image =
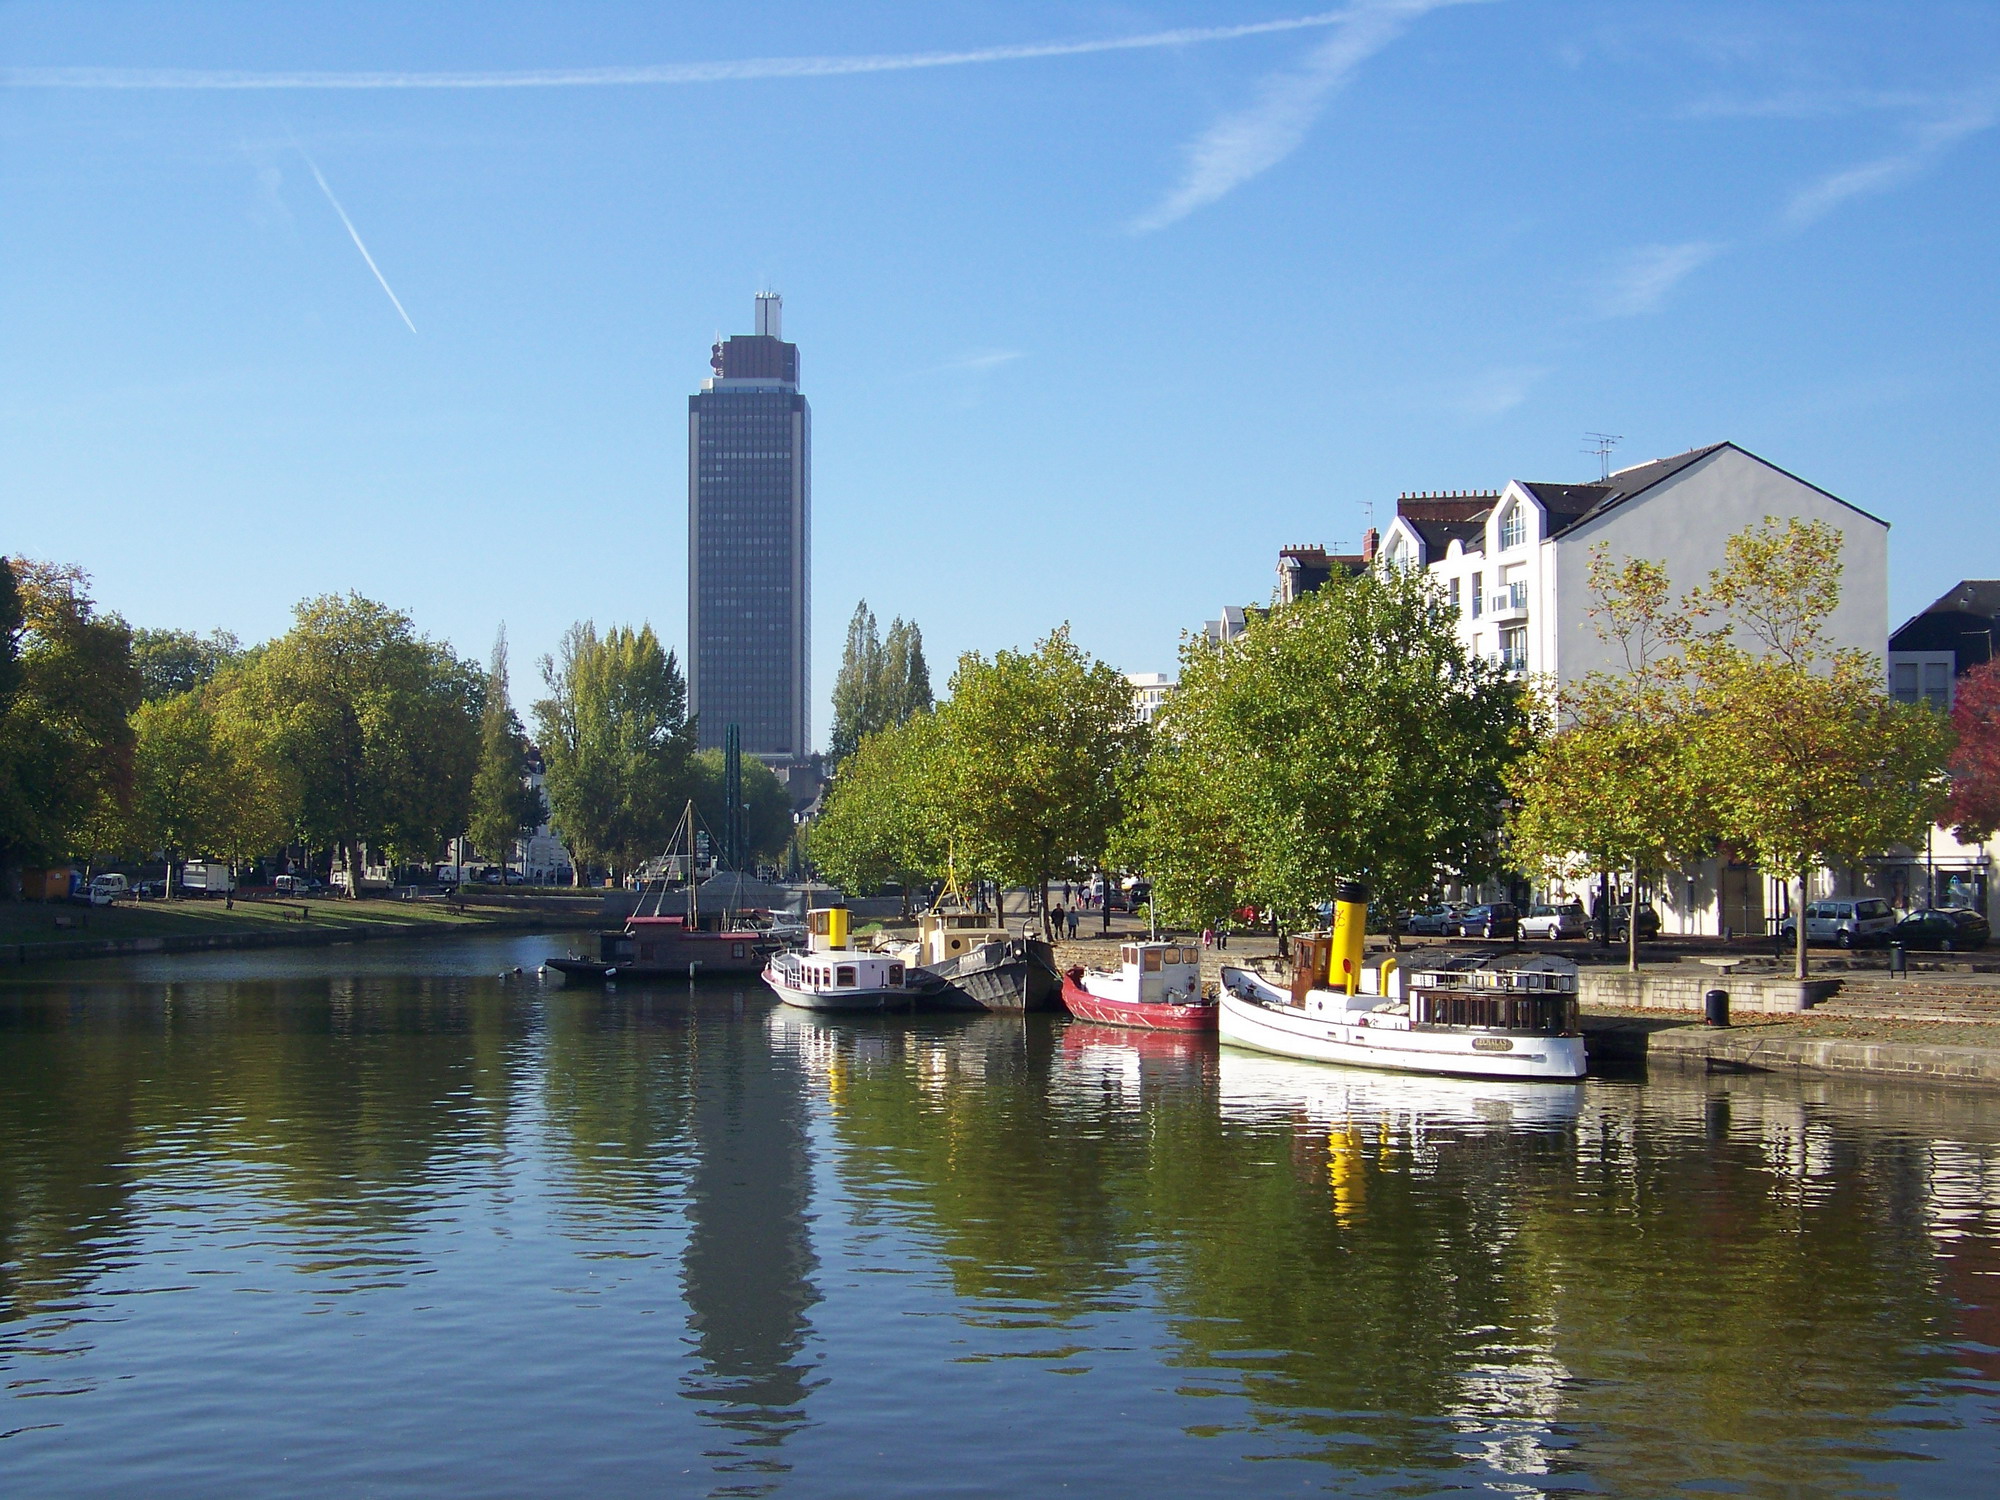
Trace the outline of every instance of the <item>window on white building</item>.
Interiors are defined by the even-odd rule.
[[[1462,613],[1461,588],[1460,578],[1454,577],[1449,580],[1448,587],[1449,604],[1455,613]]]
[[[1499,633],[1499,658],[1502,665],[1510,671],[1525,671],[1527,667],[1528,633],[1525,627],[1502,629]]]
[[[1502,520],[1499,529],[1498,544],[1501,549],[1507,549],[1521,545],[1525,539],[1525,520],[1521,506],[1517,505],[1509,510]]]
[[[1913,662],[1899,662],[1894,665],[1892,681],[1892,696],[1897,702],[1916,703],[1920,693],[1920,665]]]
[[[1471,575],[1471,617],[1476,619],[1482,616],[1484,602],[1483,573],[1476,572]]]

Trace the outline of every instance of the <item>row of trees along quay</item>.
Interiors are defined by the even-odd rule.
[[[1362,879],[1390,921],[1449,879],[1469,883],[1507,872],[1579,880],[1617,870],[1633,880],[1635,903],[1668,870],[1734,850],[1790,884],[1800,913],[1812,873],[1918,841],[1936,818],[1953,816],[1963,837],[1987,837],[2000,822],[2000,668],[1969,675],[1954,719],[1887,698],[1878,659],[1830,645],[1827,622],[1840,597],[1840,535],[1825,524],[1770,519],[1727,540],[1724,566],[1677,598],[1658,563],[1597,555],[1591,568],[1592,622],[1625,663],[1563,687],[1522,681],[1463,647],[1452,607],[1422,574],[1387,569],[1332,579],[1315,593],[1259,616],[1224,649],[1193,638],[1182,646],[1180,685],[1149,728],[1137,721],[1124,680],[1058,630],[1029,652],[963,656],[942,704],[856,734],[810,837],[816,867],[849,890],[956,875],[1036,888],[1108,867],[1146,874],[1164,921],[1206,927],[1252,906],[1288,924],[1310,924],[1339,879]],[[1637,920],[1627,922],[1629,963],[1637,965]],[[1798,974],[1807,972],[1803,922],[1799,923]]]
[[[0,889],[14,890],[13,872],[80,861],[165,855],[169,894],[184,858],[218,858],[238,866],[290,847],[323,857],[360,894],[364,849],[393,865],[427,864],[456,836],[504,862],[515,840],[553,817],[571,849],[577,882],[591,863],[622,873],[660,850],[690,797],[712,829],[723,826],[723,756],[696,752],[680,667],[650,631],[575,626],[542,668],[549,696],[534,705],[551,806],[529,782],[531,744],[509,700],[505,632],[484,668],[420,634],[408,615],[357,595],[329,595],[299,603],[286,634],[247,649],[229,634],[134,628],[96,604],[81,568],[0,558]],[[751,858],[779,858],[792,835],[790,796],[768,768],[747,760],[741,773]]]

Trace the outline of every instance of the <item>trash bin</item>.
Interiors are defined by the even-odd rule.
[[[1900,942],[1891,942],[1888,947],[1889,969],[1890,974],[1899,976],[1907,974],[1907,952],[1906,945]]]
[[[1711,989],[1706,992],[1704,999],[1704,1012],[1705,1024],[1712,1027],[1726,1027],[1730,1026],[1729,1011],[1729,993],[1724,989]]]

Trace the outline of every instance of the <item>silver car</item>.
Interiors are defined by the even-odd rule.
[[[1519,923],[1521,936],[1525,939],[1549,941],[1584,936],[1588,930],[1588,919],[1580,902],[1560,906],[1540,904],[1533,905]]]
[[[1833,943],[1843,949],[1886,941],[1896,925],[1895,913],[1881,897],[1811,902],[1805,908],[1807,939],[1809,943]],[[1796,920],[1788,917],[1781,926],[1780,935],[1787,940],[1795,940]]]

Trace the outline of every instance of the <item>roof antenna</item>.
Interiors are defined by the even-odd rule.
[[[1610,471],[1610,454],[1617,444],[1622,440],[1622,436],[1600,432],[1587,432],[1584,436],[1591,441],[1591,446],[1582,451],[1596,454],[1600,462],[1600,480],[1608,479]]]

